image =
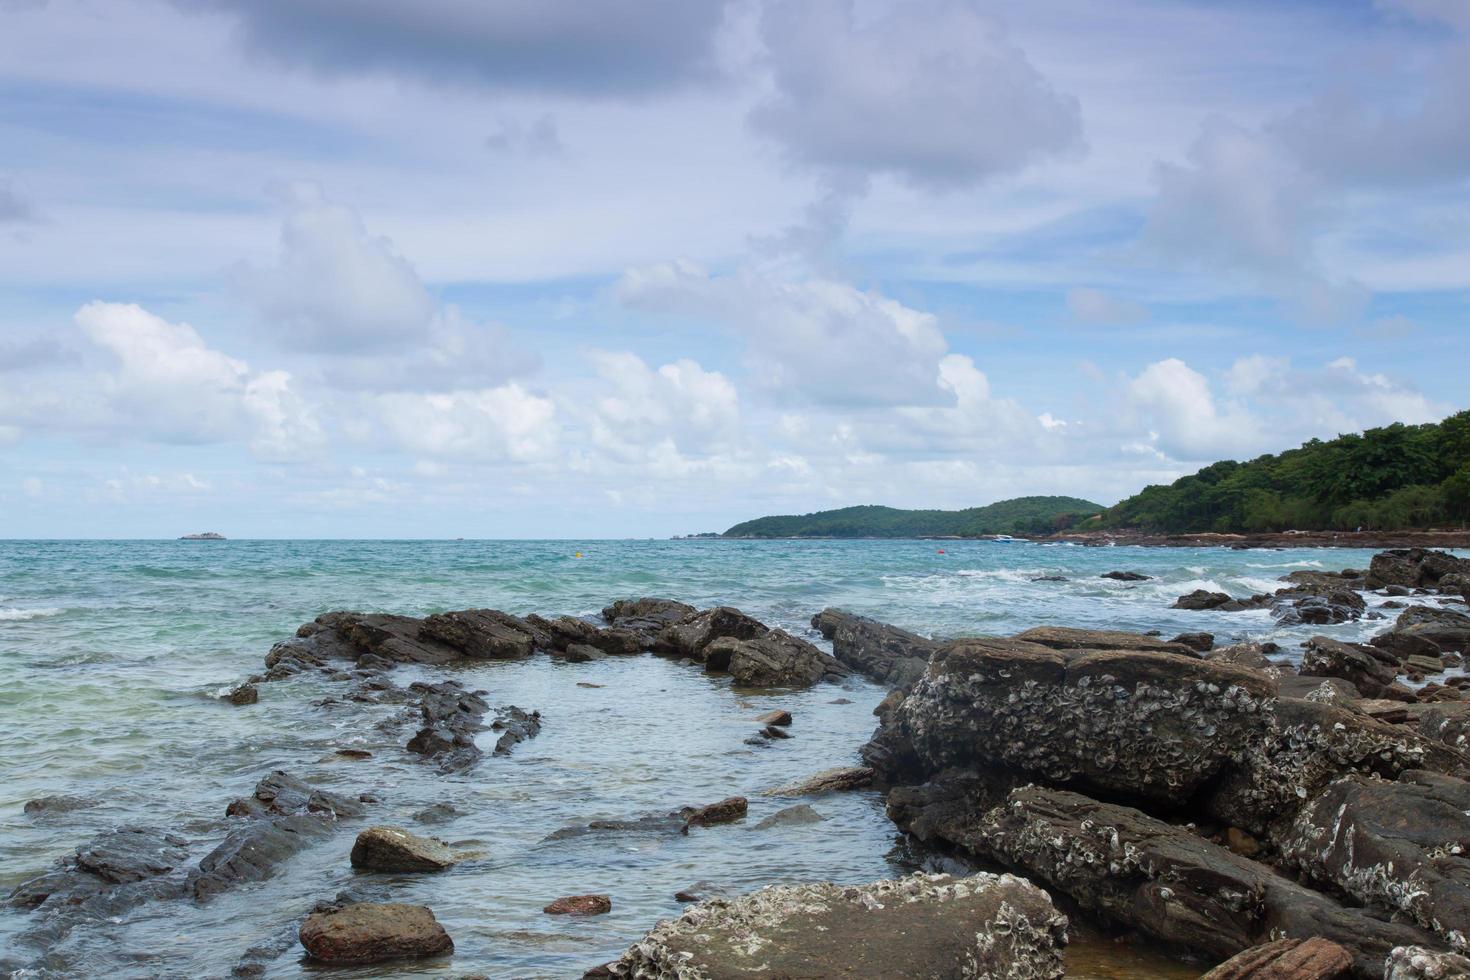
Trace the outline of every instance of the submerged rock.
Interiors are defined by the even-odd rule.
[[[362,831],[356,838],[350,856],[352,866],[359,869],[388,872],[432,872],[446,869],[455,863],[455,857],[441,841],[416,835],[401,828],[389,826],[375,826]]]
[[[516,744],[536,736],[541,728],[541,716],[539,711],[528,712],[516,706],[508,706],[497,709],[497,717],[491,728],[501,733],[497,739],[494,751],[495,755],[507,755]]]
[[[1061,978],[1067,921],[1039,888],[1014,876],[982,874],[964,878],[919,873],[900,879],[853,887],[824,884],[772,886],[734,900],[712,900],[690,907],[680,918],[663,921],[608,968],[619,977],[950,977]]]
[[[795,826],[821,822],[827,819],[808,804],[797,804],[778,811],[759,821],[752,829],[759,831],[782,826]]]
[[[452,953],[454,946],[452,940],[427,907],[401,904],[359,903],[331,911],[314,913],[307,918],[300,928],[299,937],[302,945],[313,959],[329,964],[343,965],[376,963],[396,959],[433,957]]]
[[[1151,576],[1136,572],[1130,571],[1109,571],[1100,575],[1099,578],[1128,582],[1134,582],[1151,580]]]
[[[763,795],[793,797],[856,789],[871,785],[875,776],[874,768],[866,766],[836,768],[823,771],[799,781],[764,791]]]
[[[867,618],[829,608],[812,617],[811,625],[833,644],[833,657],[852,670],[873,680],[895,687],[908,687],[922,675],[938,643],[913,633]]]
[[[544,914],[584,916],[606,914],[612,911],[612,902],[609,896],[601,894],[585,894],[558,898],[543,908]]]
[[[440,768],[444,771],[462,770],[474,765],[483,754],[475,743],[475,733],[482,729],[482,720],[489,706],[478,694],[466,692],[457,681],[445,681],[437,684],[415,683],[409,689],[420,695],[420,709],[423,725],[406,746],[409,751],[440,760]]]
[[[32,816],[65,813],[97,806],[100,801],[90,798],[66,795],[52,795],[29,800],[24,804],[23,813]]]
[[[232,705],[241,706],[250,705],[258,703],[259,697],[258,689],[254,684],[246,683],[229,690],[221,699]]]
[[[126,884],[164,875],[187,860],[187,840],[175,834],[144,827],[128,826],[104,833],[76,849],[75,867],[110,884]]]

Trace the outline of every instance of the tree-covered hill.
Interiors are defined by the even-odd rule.
[[[951,536],[968,537],[993,534],[1022,534],[1049,533],[1082,518],[1094,516],[1103,510],[1102,506],[1082,499],[1062,496],[1030,496],[1001,501],[987,506],[954,511],[928,510],[904,510],[881,506],[858,506],[803,515],[765,517],[737,524],[725,532],[725,537],[831,537],[835,538]]]
[[[1411,426],[1396,424],[1326,441],[1314,440],[1278,455],[1265,455],[1245,463],[1221,461],[1166,486],[1154,485],[1108,509],[1098,521],[1079,522],[1079,527],[1133,528],[1170,533],[1372,529],[1392,530],[1461,524],[1470,519],[1470,410],[1436,423]]]

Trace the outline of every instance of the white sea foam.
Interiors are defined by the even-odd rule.
[[[1258,569],[1293,569],[1320,568],[1324,567],[1323,562],[1316,560],[1306,560],[1278,563],[1247,563],[1246,567]]]
[[[0,621],[21,621],[58,615],[64,611],[59,608],[46,608],[24,609],[0,607]]]

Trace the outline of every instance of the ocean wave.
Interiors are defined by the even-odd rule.
[[[1323,562],[1316,560],[1304,560],[1279,563],[1247,563],[1245,567],[1259,569],[1291,569],[1324,568]]]
[[[0,621],[22,621],[59,615],[64,611],[60,608],[45,608],[25,609],[0,607]]]

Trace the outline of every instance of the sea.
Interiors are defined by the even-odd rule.
[[[194,861],[225,835],[225,805],[280,768],[339,792],[376,796],[371,815],[293,857],[276,877],[204,901],[164,900],[58,930],[40,913],[0,905],[0,974],[18,977],[229,977],[237,968],[268,977],[320,976],[295,941],[295,928],[314,904],[339,895],[429,905],[456,942],[452,959],[329,970],[330,977],[570,978],[617,955],[661,919],[680,914],[677,890],[734,895],[769,884],[821,880],[859,884],[921,868],[965,871],[952,857],[928,853],[897,836],[875,791],[807,799],[823,820],[758,829],[761,820],[794,802],[761,792],[830,767],[856,763],[885,690],[860,678],[785,694],[735,690],[728,679],[650,655],[573,665],[543,657],[446,671],[399,667],[396,682],[453,676],[498,704],[542,712],[541,734],[463,773],[445,775],[403,749],[404,733],[390,723],[402,706],[321,704],[345,686],[315,673],[261,685],[258,704],[232,707],[219,696],[260,670],[271,646],[323,612],[344,609],[420,615],[469,607],[590,616],[618,597],[663,596],[702,606],[728,604],[820,644],[809,619],[834,605],[934,637],[1010,633],[1041,624],[1163,632],[1212,631],[1220,642],[1274,640],[1291,659],[1313,632],[1355,641],[1385,628],[1387,620],[1281,629],[1267,612],[1188,612],[1168,608],[1177,596],[1201,588],[1241,595],[1274,590],[1291,570],[1366,567],[1371,551],[1099,547],[1007,541],[697,539],[608,541],[0,541],[0,895],[55,866],[97,833],[126,824],[168,828],[188,839]],[[355,831],[371,823],[397,824],[450,842],[464,860],[434,875],[355,874],[347,859]],[[1135,937],[1111,935],[1077,921],[1068,963],[1070,977],[1194,977],[1203,968]],[[606,833],[551,839],[557,829],[674,810],[737,795],[751,800],[745,822],[680,834]],[[557,896],[606,892],[613,912],[587,919],[545,915],[541,909]],[[795,715],[789,740],[750,745],[757,716],[779,706]],[[83,798],[89,805],[64,813],[25,815],[24,802],[54,793]],[[415,815],[442,803],[453,809],[448,821],[423,825]],[[1142,572],[1149,580],[1129,583],[1099,577],[1110,570]],[[371,752],[365,761],[340,756],[341,748]]]

